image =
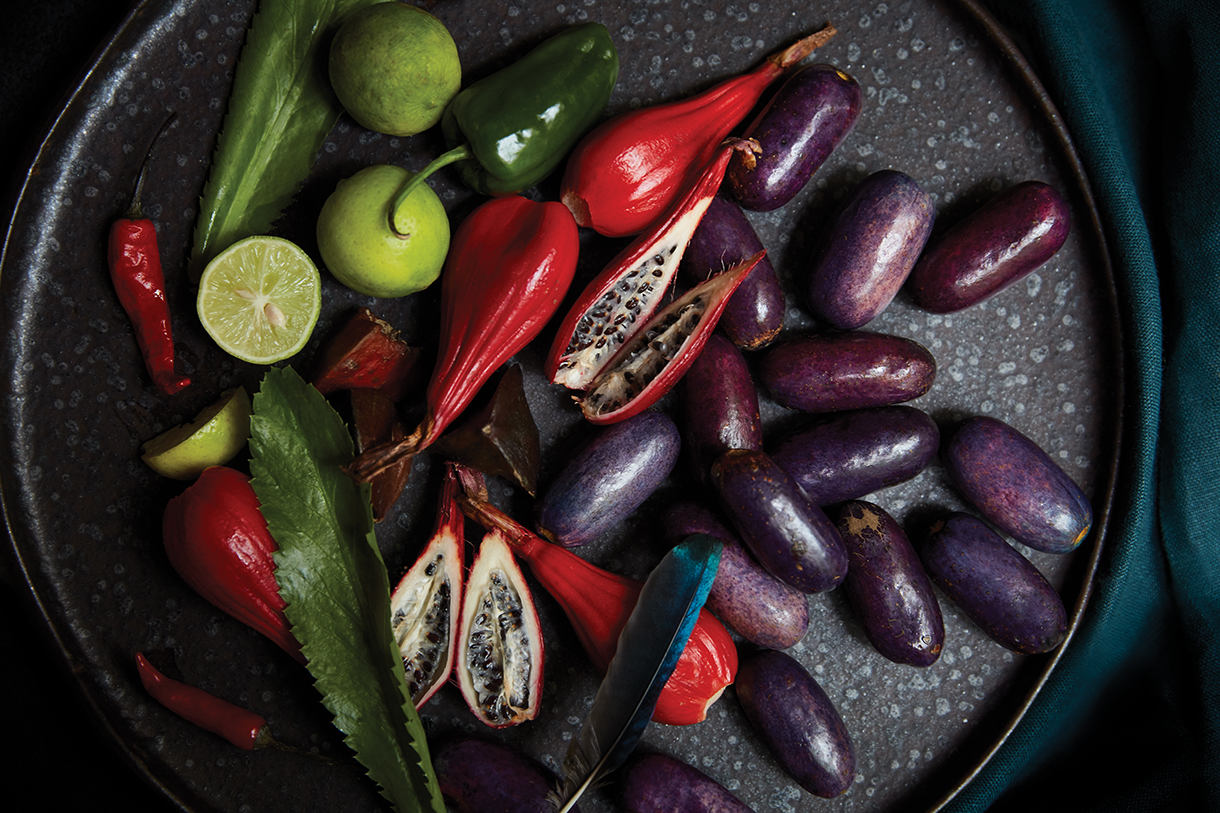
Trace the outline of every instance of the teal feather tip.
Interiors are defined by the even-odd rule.
[[[616,650],[578,738],[574,740],[565,759],[563,787],[551,799],[558,812],[566,813],[588,788],[595,786],[625,762],[646,729],[662,691],[685,648],[718,571],[723,545],[719,539],[705,534],[692,535],[669,551],[648,577],[620,636]]]

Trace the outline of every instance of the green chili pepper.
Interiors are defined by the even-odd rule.
[[[441,120],[442,135],[451,149],[432,162],[409,185],[413,185],[443,166],[456,162],[463,181],[476,192],[493,196],[513,194],[534,185],[551,173],[602,114],[618,76],[618,54],[608,31],[601,23],[586,23],[564,29],[509,66],[463,89],[450,103]]]

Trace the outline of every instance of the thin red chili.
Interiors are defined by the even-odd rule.
[[[147,154],[138,177],[130,209],[112,224],[109,236],[108,261],[112,283],[121,304],[131,320],[148,371],[159,390],[168,395],[178,392],[190,383],[190,379],[176,374],[174,368],[174,350],[170,318],[154,222],[142,215],[141,196],[148,165]],[[157,133],[158,137],[173,119],[172,114]]]
[[[272,743],[265,719],[259,715],[230,703],[203,690],[166,677],[150,663],[142,653],[136,653],[136,660],[140,678],[147,691],[164,706],[195,725],[224,738],[239,748],[250,750]]]

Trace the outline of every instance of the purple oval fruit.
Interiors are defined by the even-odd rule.
[[[1065,553],[1077,548],[1092,526],[1092,510],[1088,499],[1074,481],[1033,441],[1008,424],[993,418],[979,416],[963,421],[952,435],[946,449],[945,464],[951,481],[958,491],[988,519],[1018,542],[1044,552]]]
[[[696,768],[674,757],[657,753],[651,753],[633,757],[624,769],[619,798],[629,813],[753,813],[750,808],[719,783]]]
[[[762,650],[745,658],[739,668],[735,684],[739,701],[754,730],[783,769],[804,788],[819,797],[833,798],[845,792],[854,780],[855,766],[854,746],[843,720],[825,692],[800,663],[785,653],[772,650]]]
[[[666,414],[658,411],[646,411],[601,430],[592,442],[568,462],[548,488],[538,505],[537,528],[540,534],[553,541],[569,547],[583,544],[607,531],[639,507],[667,477],[675,465],[680,447],[680,437],[676,426]]]
[[[932,241],[909,276],[907,288],[918,306],[935,313],[951,313],[970,307],[996,294],[1020,280],[1049,260],[1065,242],[1070,230],[1070,214],[1067,202],[1055,189],[1040,181],[1026,181],[1006,190]]]
[[[929,666],[939,658],[944,642],[944,629],[941,611],[930,580],[906,534],[894,519],[880,507],[868,502],[853,501],[840,506],[835,513],[835,521],[850,557],[850,563],[844,589],[869,640],[881,655],[894,662],[920,667]]]
[[[925,469],[936,456],[940,441],[939,428],[932,418],[917,408],[904,405],[894,405],[832,414],[787,434],[770,451],[772,459],[796,480],[815,504],[823,506],[860,497],[913,478]]]
[[[453,813],[552,813],[554,809],[548,798],[556,780],[551,772],[519,750],[491,741],[469,736],[462,736],[447,741],[434,751],[432,760],[442,794]]]
[[[758,211],[768,211],[781,207],[793,198],[850,132],[859,116],[861,107],[861,89],[854,78],[830,65],[818,64],[796,70],[780,87],[744,132],[743,137],[756,139],[763,150],[752,163],[736,156],[731,160],[726,180],[734,196],[744,209]]]
[[[740,537],[762,566],[776,578],[805,593],[823,592],[835,588],[847,574],[848,558],[837,530],[821,508],[812,504],[797,484],[762,451],[730,450],[716,460],[711,469],[711,479],[721,506],[729,516]]]
[[[887,307],[908,277],[930,235],[935,217],[935,209],[931,196],[910,176],[894,170],[883,170],[873,173],[858,184],[835,216],[804,286],[805,300],[813,314],[836,329],[854,330],[868,323]]]
[[[718,194],[712,201],[686,249],[681,265],[682,273],[693,280],[702,281],[753,256],[764,248],[748,219],[736,203]],[[757,350],[771,343],[782,329],[785,309],[784,292],[769,258],[764,256],[740,284],[721,313],[718,325],[735,345],[748,350]]]
[[[774,577],[753,558],[736,535],[725,526],[710,510],[692,502],[679,502],[670,507],[662,517],[665,540],[673,545],[693,534],[707,534],[722,540],[723,548],[719,568],[705,605],[730,628],[749,641],[766,648],[785,649],[797,643],[807,632],[809,620],[808,601],[805,594]]]
[[[927,393],[935,379],[936,365],[933,356],[920,344],[902,337],[865,331],[811,334],[774,344],[763,353],[758,372],[759,379],[777,403],[788,408],[811,412],[830,412],[888,405],[908,401]]]
[[[713,334],[682,380],[680,386],[682,398],[681,431],[683,449],[695,478],[706,486],[710,464],[725,451],[732,448],[761,449],[763,444],[758,398],[754,382],[742,352],[728,339],[718,333]]]
[[[965,513],[952,513],[935,524],[919,552],[929,578],[990,637],[1005,648],[1023,654],[1036,654],[1051,651],[1063,641],[1067,628],[1066,609],[1055,590],[1036,567],[981,520]]]

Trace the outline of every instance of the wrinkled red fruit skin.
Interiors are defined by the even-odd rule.
[[[232,468],[216,466],[205,470],[193,484],[167,504],[163,519],[163,539],[166,552],[172,566],[195,591],[222,610],[266,636],[303,664],[304,658],[283,612],[286,604],[278,593],[273,556],[277,546],[269,531],[248,476]]]
[[[739,205],[721,195],[716,195],[696,230],[683,258],[682,268],[683,274],[699,282],[765,249],[760,239]],[[739,286],[722,312],[718,325],[733,343],[745,350],[758,350],[770,344],[782,330],[785,310],[784,293],[776,271],[768,258],[764,257]]]
[[[1071,226],[1068,202],[1054,189],[1043,182],[1028,181],[1007,189],[931,242],[912,271],[905,287],[919,306],[934,313],[953,313],[982,302],[1014,284],[1048,261],[1066,241]]]
[[[620,785],[620,799],[625,808],[632,813],[753,813],[751,809],[716,781],[696,768],[678,759],[664,754],[650,753],[632,757],[623,771],[623,779]]]
[[[554,808],[547,798],[557,779],[546,768],[517,749],[495,742],[470,736],[460,736],[441,743],[432,760],[442,795],[453,813],[552,813]]]
[[[696,96],[637,109],[613,117],[587,134],[570,154],[561,185],[561,197],[581,225],[606,236],[619,237],[637,234],[650,226],[690,183],[691,173],[706,164],[718,146],[752,110],[766,88],[790,67],[835,34],[833,27],[829,26],[767,59],[751,71],[725,80]]]

